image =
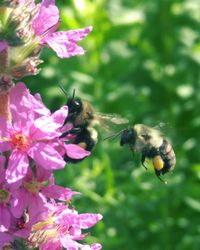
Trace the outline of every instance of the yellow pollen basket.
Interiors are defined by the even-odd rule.
[[[85,149],[87,145],[85,144],[87,143],[82,142],[78,144],[81,148]]]
[[[159,170],[163,169],[164,165],[164,163],[162,159],[158,154],[157,156],[155,156],[152,160],[153,165],[155,169],[159,171]]]
[[[16,148],[24,151],[27,150],[30,144],[30,139],[26,136],[19,133],[18,133],[14,135],[13,134],[11,141],[12,145]]]

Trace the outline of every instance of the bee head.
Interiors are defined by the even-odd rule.
[[[68,96],[68,100],[66,104],[68,107],[69,114],[73,114],[75,115],[79,114],[82,110],[83,109],[83,105],[81,99],[77,97],[75,97],[75,88],[73,91],[72,97],[69,97],[68,93],[67,93],[62,85],[59,85],[60,88],[66,96],[67,98]]]
[[[74,113],[78,114],[82,111],[82,107],[83,105],[81,99],[77,97],[78,98],[72,97],[70,97],[67,102],[66,105],[68,106],[69,112],[70,113]]]
[[[125,144],[129,144],[134,145],[136,140],[136,132],[133,128],[130,128],[123,130],[121,134],[120,145],[121,146],[123,146]]]

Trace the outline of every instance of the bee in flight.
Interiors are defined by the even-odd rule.
[[[65,137],[65,136],[70,134],[75,136],[71,143],[78,145],[84,149],[91,152],[94,148],[98,141],[98,133],[94,125],[99,125],[105,129],[109,129],[112,124],[123,124],[128,123],[127,119],[123,118],[116,114],[105,114],[97,112],[93,109],[92,105],[87,101],[75,96],[75,90],[72,96],[68,98],[66,105],[68,106],[68,115],[65,120],[64,125],[68,123],[72,125],[72,129],[64,133],[61,137]],[[65,160],[70,162],[75,163],[80,160],[71,159],[66,155]],[[63,92],[67,95],[64,89],[60,86]]]
[[[162,181],[167,183],[161,179],[160,175],[163,175],[168,172],[172,172],[175,166],[176,161],[176,157],[173,149],[170,143],[166,140],[158,129],[153,128],[146,126],[142,124],[137,124],[132,127],[125,129],[121,131],[115,135],[109,137],[114,137],[118,135],[121,135],[120,142],[121,146],[128,144],[132,151],[136,151],[141,152],[141,162],[143,166],[147,169],[144,163],[145,163],[146,158],[152,160],[156,176]]]

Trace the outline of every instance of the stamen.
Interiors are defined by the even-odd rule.
[[[25,187],[28,192],[33,193],[39,193],[41,188],[42,184],[36,180],[33,179],[32,181],[28,182],[23,182],[23,186]]]
[[[15,134],[14,134],[11,139],[11,143],[14,148],[19,149],[23,151],[26,151],[29,147],[31,142],[30,138],[26,136],[19,133]]]
[[[10,192],[8,190],[2,189],[0,191],[0,203],[1,203],[5,204],[9,202],[10,198]]]

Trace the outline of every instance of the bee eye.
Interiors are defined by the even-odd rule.
[[[74,106],[80,107],[79,106],[81,105],[80,102],[76,101],[74,101]]]

